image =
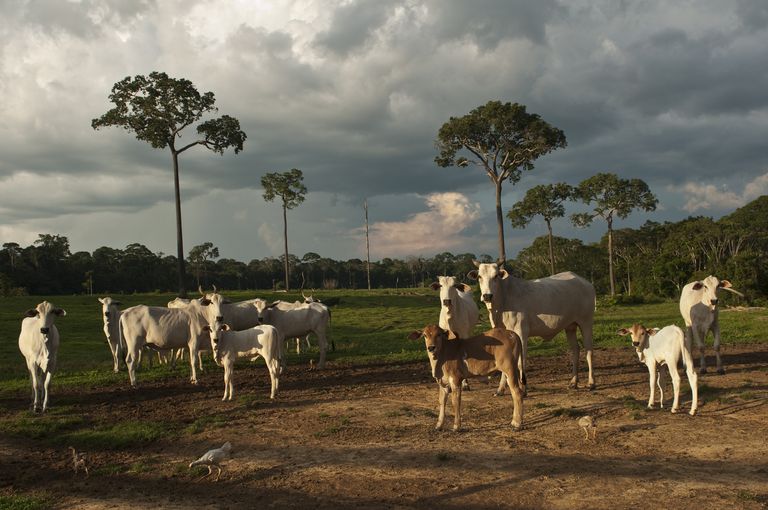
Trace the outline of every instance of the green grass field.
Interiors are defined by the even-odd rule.
[[[435,292],[426,289],[373,290],[352,290],[317,292],[316,296],[322,299],[338,298],[339,303],[332,307],[331,337],[335,342],[337,350],[327,356],[329,361],[350,364],[425,359],[422,342],[409,341],[406,337],[411,331],[437,321],[439,312],[438,298]],[[18,336],[23,313],[45,299],[66,310],[68,315],[56,320],[61,337],[58,372],[54,379],[53,385],[123,383],[127,377],[125,373],[113,374],[111,357],[102,330],[101,308],[96,296],[31,296],[0,299],[0,394],[28,389],[28,377],[23,358],[18,349]],[[638,321],[650,326],[683,325],[676,302],[670,301],[656,304],[599,306],[596,313],[595,339],[597,348],[625,346],[628,342],[616,334],[616,330]],[[768,341],[765,329],[768,324],[768,314],[764,309],[721,313],[722,338],[725,344]],[[168,294],[112,295],[123,304],[123,308],[137,304],[164,305],[175,296]],[[552,341],[530,340],[529,351],[532,356],[557,354],[566,350],[565,336],[561,334]],[[300,293],[240,292],[224,292],[233,301],[258,297],[289,300],[300,298]],[[288,364],[305,363],[318,355],[315,347],[302,355],[288,354]],[[150,378],[179,377],[164,367],[152,369]],[[481,323],[477,331],[488,327],[487,313],[481,305]],[[189,370],[185,362],[180,370]]]

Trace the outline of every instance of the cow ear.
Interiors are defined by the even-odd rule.
[[[53,313],[58,316],[66,316],[66,312],[65,310],[61,308],[58,308],[53,310]]]
[[[410,333],[407,338],[411,340],[417,340],[422,336],[422,332],[420,331],[414,331]]]
[[[471,271],[467,273],[467,277],[472,280],[477,280],[478,278],[478,272],[475,270],[471,270]]]
[[[38,313],[36,309],[29,309],[23,314],[27,317],[34,317],[38,315]]]
[[[619,335],[624,336],[629,334],[630,332],[629,330],[625,328],[622,328],[617,331],[618,336]]]
[[[697,282],[692,286],[693,290],[699,290],[704,286],[702,282],[700,281]]]
[[[430,288],[434,291],[438,290],[441,286],[439,282],[434,282],[430,284]]]
[[[464,283],[460,283],[455,285],[456,289],[466,293],[468,293],[472,291],[472,287]]]
[[[104,304],[104,299],[102,298],[97,298],[100,303]]]
[[[652,336],[658,333],[659,329],[657,328],[649,328],[645,331],[651,336]]]
[[[509,277],[509,273],[502,267],[500,267],[498,273],[498,274],[501,278],[502,279],[506,279]]]
[[[279,301],[274,301],[274,302],[268,305],[267,308],[272,308],[278,305],[279,303]]]
[[[731,282],[727,280],[721,280],[719,284],[720,287],[725,288],[731,288],[732,286]]]
[[[222,324],[220,327],[221,330],[225,331],[229,331],[231,330],[230,326],[226,324]]]

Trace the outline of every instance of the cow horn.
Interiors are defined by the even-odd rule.
[[[218,292],[216,286],[214,285],[216,284],[212,285],[214,293],[217,293]]]
[[[205,292],[203,290],[201,285],[199,285],[198,288],[198,290],[201,295],[205,295]]]
[[[305,300],[309,298],[304,294],[303,289],[301,292],[302,296]]]
[[[721,287],[721,290],[724,290],[735,294],[743,298],[744,297],[746,297],[741,292],[737,291],[736,290],[729,287]]]

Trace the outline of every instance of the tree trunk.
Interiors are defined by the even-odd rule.
[[[284,203],[283,208],[284,230],[284,249],[285,257],[284,262],[285,284],[285,290],[289,292],[289,271],[288,252],[287,229],[287,208]]]
[[[547,219],[546,222],[548,230],[548,244],[549,252],[550,270],[550,274],[553,275],[555,274],[555,270],[553,248],[553,236],[552,232],[551,221]]]
[[[499,256],[502,261],[506,260],[504,237],[503,216],[502,208],[501,204],[502,182],[501,180],[496,180],[495,183],[496,195],[495,193],[496,201],[496,211],[498,230]]]
[[[609,269],[610,290],[611,296],[615,296],[615,281],[614,277],[613,256],[612,229],[612,218],[609,216],[607,220],[608,228],[608,247]]]
[[[185,262],[183,244],[181,205],[179,174],[178,153],[172,149],[172,154],[174,177],[175,205],[177,237],[177,258],[178,278],[179,296],[186,299],[185,270]]]

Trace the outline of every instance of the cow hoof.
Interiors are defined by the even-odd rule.
[[[522,425],[515,425],[513,422],[512,427],[512,428],[514,432],[518,432],[522,430],[523,429]]]
[[[590,383],[588,386],[588,390],[590,391],[594,391],[596,388],[596,387],[595,383]]]
[[[568,384],[568,388],[571,389],[578,389],[578,384],[574,382],[572,382]]]
[[[503,394],[505,393],[496,391],[492,393],[494,397],[503,396]]]
[[[678,409],[677,408],[673,408],[671,411],[672,414],[676,414],[678,413]]]
[[[720,375],[725,375],[725,370],[723,368],[719,368],[718,370],[717,368],[717,374]]]
[[[696,409],[692,409],[689,411],[689,415],[694,416],[696,414],[697,410]]]

